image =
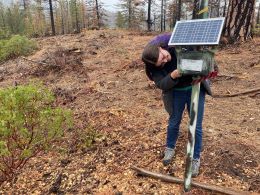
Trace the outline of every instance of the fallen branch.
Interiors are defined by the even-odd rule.
[[[248,195],[252,193],[246,192],[242,192],[233,190],[233,189],[221,187],[216,186],[208,184],[204,184],[199,182],[192,181],[191,184],[192,186],[197,187],[208,190],[225,194],[232,195]],[[173,183],[182,184],[184,183],[183,179],[181,179],[174,177],[157,173],[151,172],[141,168],[135,167],[137,166],[132,166],[131,169],[135,170],[139,174],[157,179],[159,179],[162,181]]]
[[[50,64],[44,62],[32,60],[24,57],[22,55],[22,59],[26,60],[27,61],[39,64],[47,66],[55,66],[56,68],[56,65]]]
[[[238,78],[238,77],[234,75],[221,74],[219,75],[215,78],[219,78],[223,77],[227,79]]]
[[[250,95],[248,96],[252,98],[253,98],[257,96],[258,95],[260,95],[260,92]]]
[[[249,90],[242,92],[231,94],[217,95],[213,95],[213,97],[218,98],[229,97],[233,97],[241,95],[243,95],[256,92],[260,91],[260,87],[258,88]]]

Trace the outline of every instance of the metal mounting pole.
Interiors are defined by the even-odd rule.
[[[186,164],[184,178],[184,191],[189,191],[191,187],[192,167],[192,161],[194,152],[195,138],[196,127],[197,121],[198,108],[200,89],[200,83],[199,83],[192,86],[191,106],[190,109],[190,118],[188,136],[187,153],[186,160]],[[208,18],[208,0],[200,0],[200,10],[198,14],[200,16],[197,18]]]

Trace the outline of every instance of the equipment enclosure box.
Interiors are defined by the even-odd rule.
[[[181,50],[183,51],[177,52],[177,67],[181,74],[186,75],[196,75],[205,76],[214,71],[214,53],[208,50],[204,51],[185,51]]]

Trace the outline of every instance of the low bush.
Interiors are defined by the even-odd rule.
[[[253,30],[253,35],[259,37],[260,37],[260,24],[258,24],[254,27],[256,28],[253,28],[252,32]]]
[[[0,40],[0,62],[1,62],[5,60],[23,55],[28,55],[32,53],[37,47],[35,42],[31,40],[30,40],[24,36],[17,35],[13,35],[10,39],[4,39]]]
[[[52,145],[53,141],[58,140],[63,134],[64,129],[70,128],[72,123],[71,118],[71,112],[60,108],[56,108],[53,106],[54,98],[50,91],[39,84],[32,84],[25,86],[19,86],[0,90],[0,166],[0,182],[11,179],[17,174],[30,158],[36,156],[38,153],[47,149]]]
[[[92,146],[94,143],[102,141],[105,137],[94,128],[93,126],[89,125],[88,127],[81,132],[81,137],[79,139],[79,147],[80,149],[84,149]]]

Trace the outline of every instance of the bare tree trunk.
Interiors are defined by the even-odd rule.
[[[172,23],[171,24],[173,25],[170,25],[171,30],[173,27],[174,29],[175,23],[176,25],[177,15],[176,11],[177,9],[177,4],[178,6],[177,1],[178,0],[174,0],[172,3]]]
[[[220,1],[222,0],[218,0],[217,11],[217,17],[220,17],[220,3],[221,5]]]
[[[252,37],[252,25],[254,17],[254,14],[255,0],[249,0],[245,1],[237,0],[231,0],[229,5],[228,8],[228,14],[226,18],[226,23],[224,29],[224,35],[228,38],[231,43],[233,43],[240,40],[246,40],[251,37]]]
[[[85,19],[86,15],[85,14],[85,7],[84,0],[82,0],[81,5],[82,3],[82,18],[83,28],[86,28]]]
[[[23,4],[24,10],[27,10],[28,6],[28,1],[27,0],[23,0]]]
[[[209,2],[209,12],[210,18],[219,17],[220,2],[220,0],[212,0],[210,1]]]
[[[166,4],[166,0],[162,0],[161,3],[161,32],[164,31],[165,31],[165,27],[166,23],[165,25],[166,20],[166,16],[165,18],[166,12],[166,6],[165,8]]]
[[[225,2],[223,10],[223,17],[227,16],[226,15],[227,1],[229,0],[225,0]]]
[[[151,0],[148,0],[148,14],[147,25],[148,29],[146,30],[151,31],[152,22],[151,19]]]
[[[52,0],[49,0],[49,5],[50,9],[49,7],[50,11],[51,24],[52,30],[52,34],[53,36],[57,33],[55,33],[55,28],[54,17],[53,13]]]
[[[154,22],[153,20],[154,27],[154,31],[156,31],[156,15],[154,13]]]
[[[77,30],[76,29],[77,33],[80,33],[79,18],[78,17],[78,9],[77,0],[75,0],[75,12],[76,16],[75,14],[76,24],[76,28]]]
[[[63,14],[61,16],[61,24],[62,32],[60,33],[65,34],[64,21],[64,17],[62,16]]]
[[[192,19],[197,19],[197,16],[199,15],[197,15],[199,11],[199,0],[194,0],[193,9]]]
[[[72,24],[70,24],[71,20],[71,14],[69,10],[69,2],[70,1],[66,0],[66,20],[67,18],[66,25],[66,33],[70,33],[71,31],[70,25]]]
[[[128,28],[130,28],[131,30],[132,26],[132,0],[129,0],[128,3]]]
[[[178,0],[178,15],[177,20],[180,21],[181,17],[181,7],[182,1],[180,0]]]
[[[163,30],[163,10],[164,0],[161,0],[161,33]]]
[[[62,32],[60,33],[65,34],[65,28],[64,15],[64,10],[65,12],[63,2],[60,3],[61,17],[61,24]]]
[[[100,23],[101,25],[100,20],[100,16],[99,9],[98,0],[95,0],[96,4],[96,9],[97,21],[99,29],[100,27]]]
[[[163,19],[163,29],[165,32],[166,28],[166,0],[164,0],[164,4],[163,15],[164,16]]]

